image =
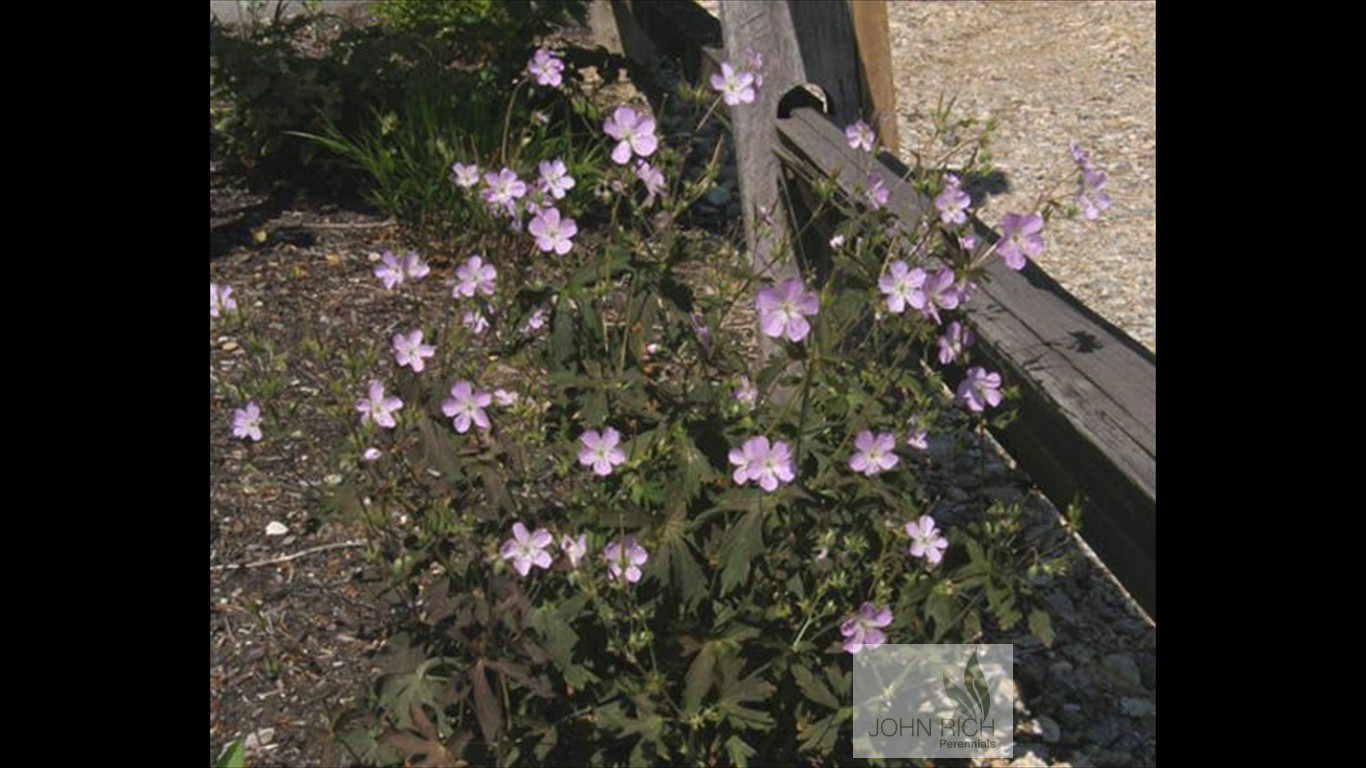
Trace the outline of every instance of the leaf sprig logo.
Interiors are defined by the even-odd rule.
[[[943,673],[944,692],[955,702],[957,715],[961,718],[975,720],[980,723],[986,720],[990,710],[991,700],[985,677],[979,662],[978,654],[975,650],[965,666],[962,686],[954,685],[947,671]]]

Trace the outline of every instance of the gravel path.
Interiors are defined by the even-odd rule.
[[[1156,351],[1156,2],[985,2],[946,3],[896,2],[888,4],[900,135],[903,148],[921,139],[940,95],[956,97],[959,114],[999,120],[994,155],[1011,188],[993,199],[984,219],[994,225],[1006,211],[1023,210],[1063,170],[1071,168],[1066,146],[1073,141],[1091,152],[1093,161],[1109,174],[1112,206],[1099,222],[1056,220],[1050,224],[1042,267],[1090,307]]]

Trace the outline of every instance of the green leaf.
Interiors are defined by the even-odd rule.
[[[776,688],[765,680],[757,672],[741,679],[738,674],[744,662],[742,658],[728,655],[720,660],[719,698],[716,705],[717,710],[736,728],[764,730],[773,726],[774,721],[767,711],[744,706],[748,702],[766,702]]]
[[[475,714],[486,743],[493,744],[496,739],[502,723],[502,711],[498,699],[494,696],[485,674],[485,662],[481,659],[468,671],[473,688]]]
[[[215,768],[245,768],[245,750],[243,741],[239,740],[232,741],[226,751],[222,756],[215,764]]]
[[[685,606],[692,607],[705,596],[707,585],[705,577],[699,564],[694,557],[687,539],[687,525],[686,510],[681,503],[671,506],[668,516],[660,529],[660,540],[658,558],[647,563],[647,569],[654,569],[657,578],[672,584],[677,589]]]
[[[717,658],[714,643],[706,642],[691,664],[686,675],[683,702],[684,715],[691,715],[699,710],[701,702],[714,683],[714,674]]]
[[[838,709],[840,705],[839,701],[826,685],[805,666],[799,663],[792,667],[793,676],[799,688],[809,701],[834,709]]]
[[[1034,609],[1029,613],[1028,622],[1030,630],[1046,647],[1052,647],[1054,636],[1050,615],[1039,609]]]
[[[746,768],[748,765],[748,759],[756,754],[755,750],[737,735],[732,735],[725,743],[725,748],[733,763],[741,768]]]
[[[762,522],[761,510],[757,507],[745,515],[741,520],[726,533],[719,552],[719,559],[723,568],[721,576],[721,595],[726,595],[735,587],[747,579],[751,560],[763,551]]]

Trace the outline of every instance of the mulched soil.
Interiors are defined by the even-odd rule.
[[[291,352],[281,378],[285,387],[274,402],[300,404],[290,415],[266,408],[263,441],[251,444],[231,437],[232,413],[242,404],[224,391],[241,377],[249,357],[233,320],[211,320],[210,471],[210,754],[215,759],[224,745],[237,737],[256,740],[256,764],[318,765],[351,762],[330,740],[331,724],[343,709],[365,695],[377,672],[370,661],[392,616],[379,597],[379,586],[365,560],[360,527],[320,519],[317,503],[339,471],[329,452],[345,435],[334,417],[318,411],[315,384],[333,377],[322,362],[297,353],[307,328],[316,328],[324,344],[335,349],[347,335],[396,324],[406,305],[377,293],[366,267],[368,253],[385,246],[394,233],[379,216],[318,206],[303,210],[286,209],[268,195],[253,195],[217,176],[211,161],[211,281],[234,286],[237,299],[279,351]],[[290,530],[284,536],[266,536],[269,523],[280,522]],[[343,545],[284,561],[285,556],[325,545]],[[265,232],[264,243],[255,243],[253,232]]]

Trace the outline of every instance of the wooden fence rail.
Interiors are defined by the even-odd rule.
[[[1084,508],[1083,536],[1143,607],[1156,619],[1156,356],[1083,305],[1032,262],[1020,273],[993,259],[988,280],[965,307],[983,358],[1023,392],[1017,420],[994,435],[1058,508],[1080,499]],[[863,180],[866,156],[849,148],[841,127],[870,112],[865,104],[867,65],[859,72],[848,5],[841,3],[778,2],[761,0],[722,0],[725,28],[693,2],[611,0],[626,55],[649,69],[664,55],[678,59],[689,79],[707,78],[723,60],[739,61],[747,48],[764,55],[764,88],[757,103],[731,111],[750,252],[757,260],[767,257],[753,221],[758,206],[778,211],[780,159],[791,158],[843,184],[848,194]],[[889,207],[911,232],[930,204],[906,183],[889,183]],[[818,85],[825,98],[824,109],[779,107],[785,95],[801,85]],[[879,157],[890,179],[906,177],[907,168],[885,152]]]

